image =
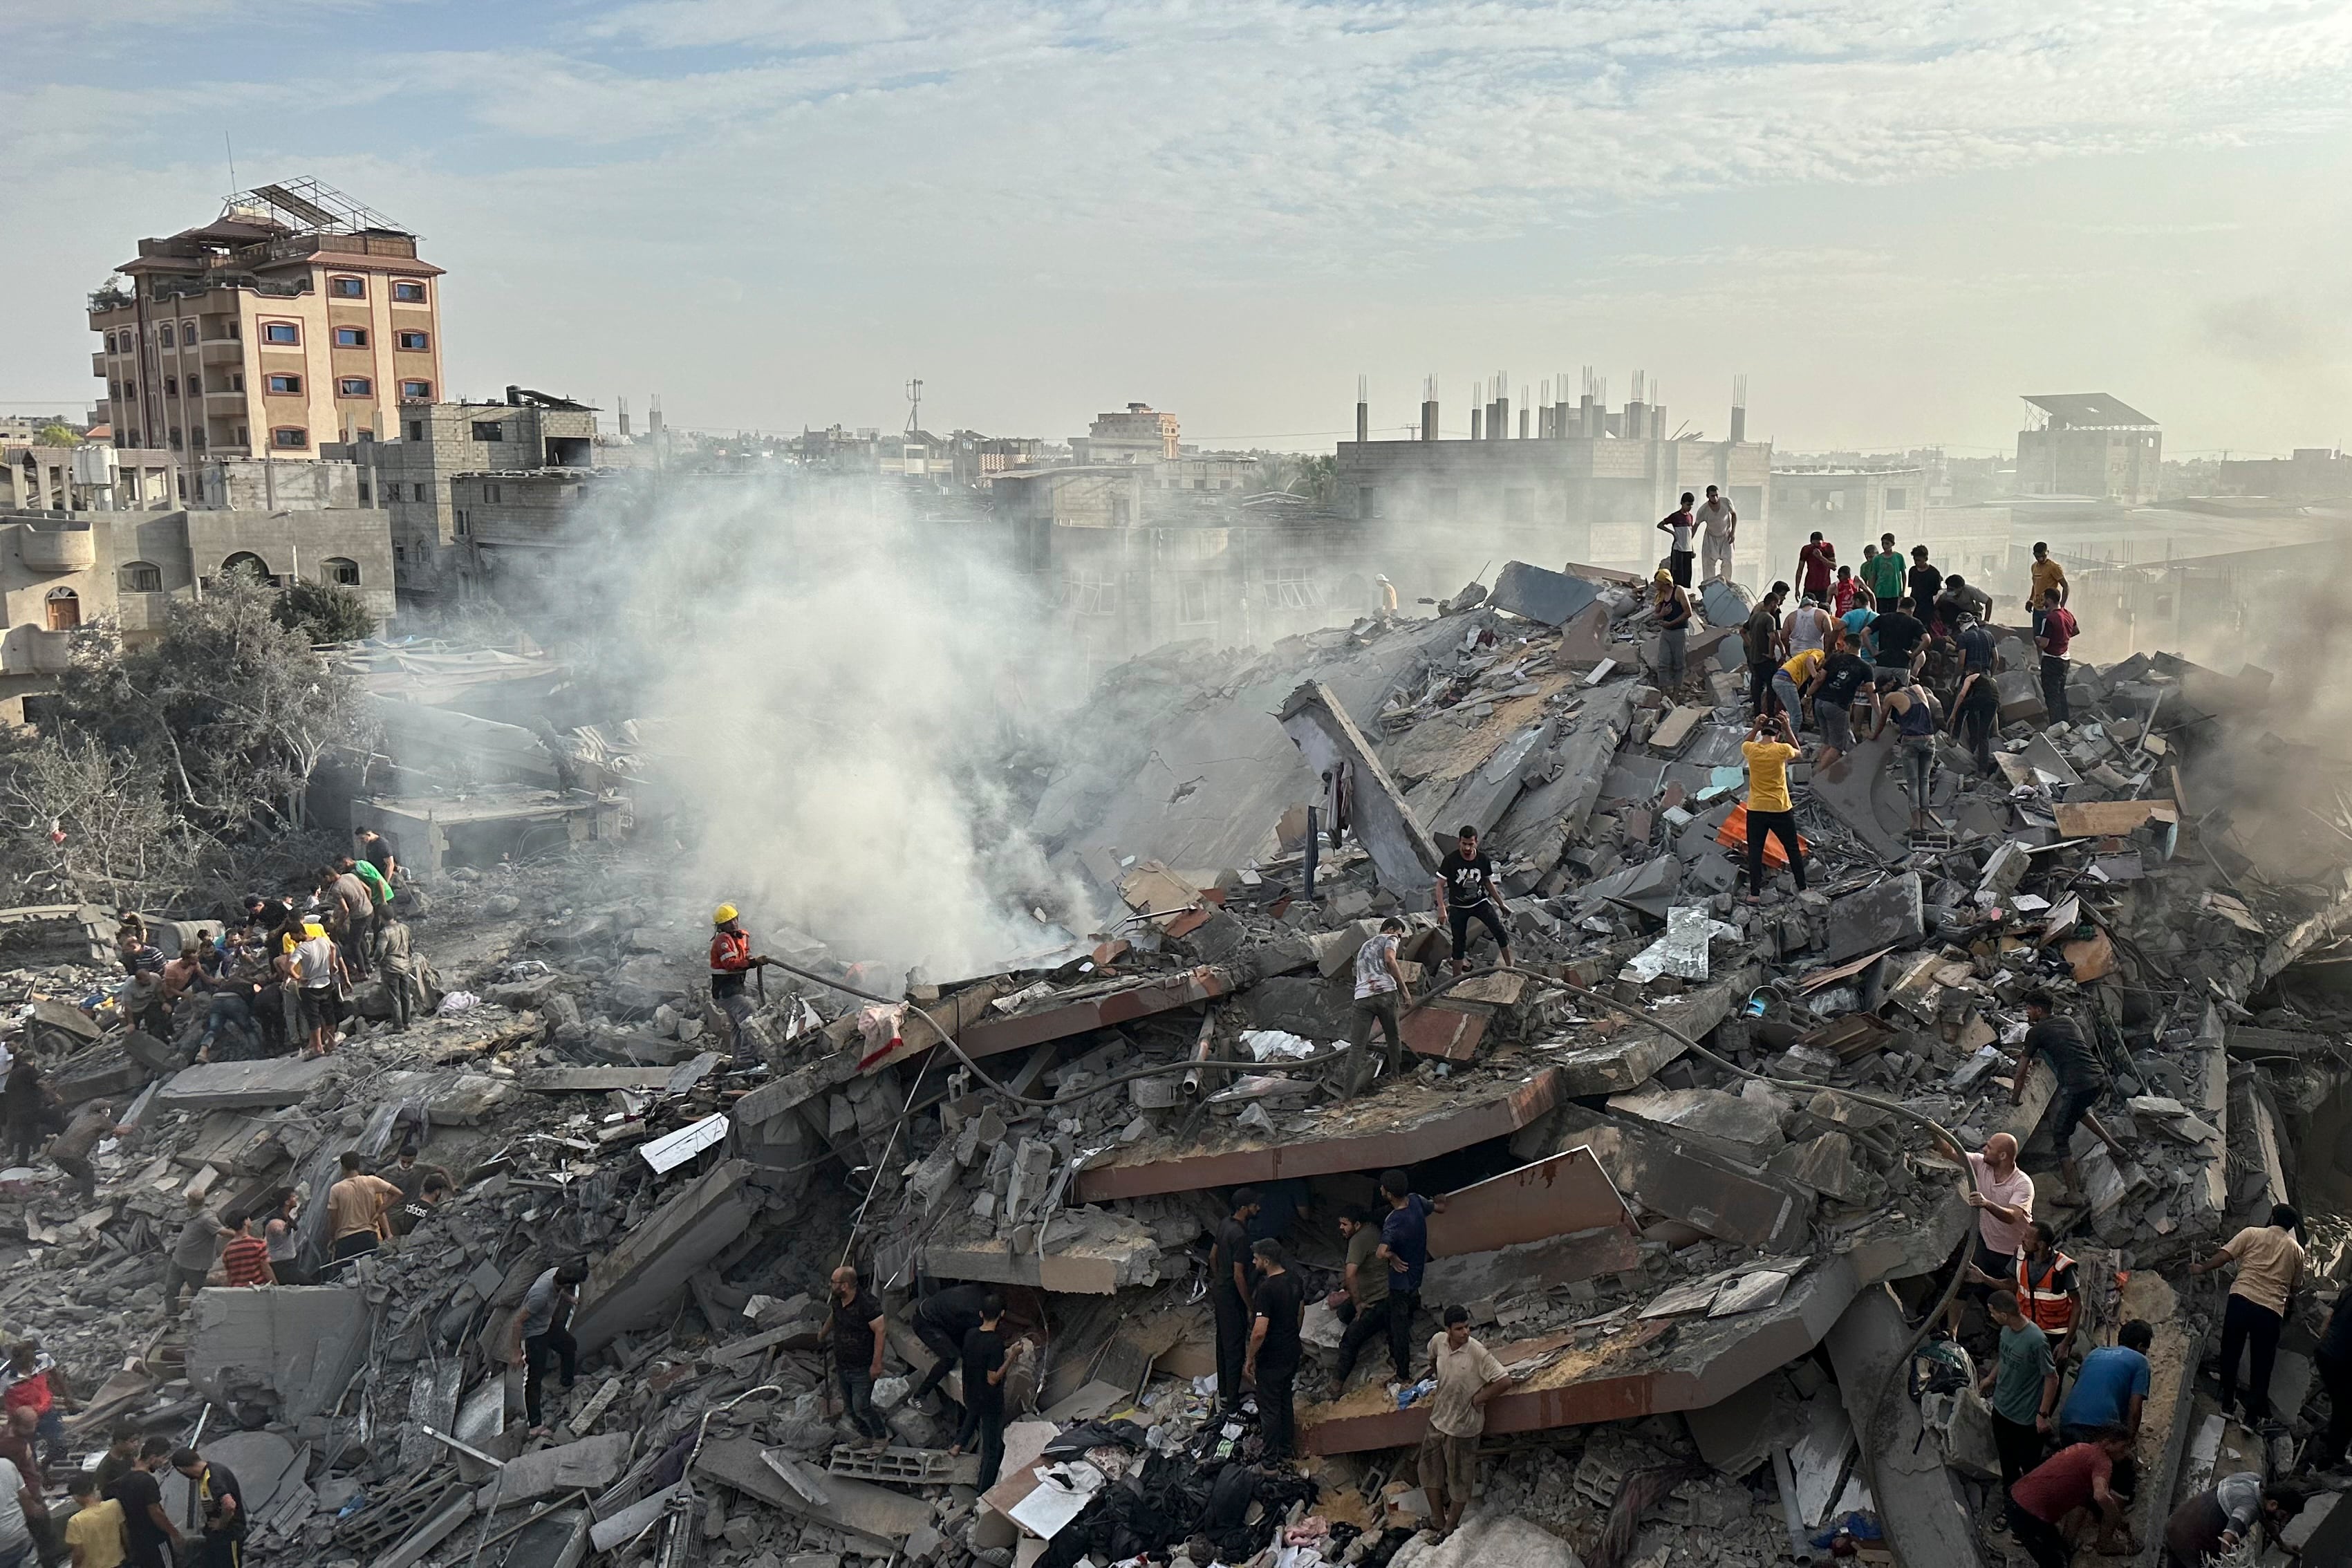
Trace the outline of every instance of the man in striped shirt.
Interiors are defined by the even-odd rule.
[[[278,1282],[268,1255],[268,1241],[259,1234],[255,1215],[243,1215],[234,1234],[222,1251],[226,1284],[232,1288],[273,1285]]]

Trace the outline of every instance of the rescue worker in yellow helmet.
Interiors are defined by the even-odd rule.
[[[747,975],[772,963],[768,956],[752,954],[751,938],[740,922],[738,910],[732,904],[721,904],[713,913],[715,930],[709,953],[711,994],[716,1007],[729,1018],[733,1057],[737,1066],[755,1065],[755,1057],[749,1046],[747,1026],[754,1008],[746,988]]]

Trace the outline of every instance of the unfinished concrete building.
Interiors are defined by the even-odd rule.
[[[1473,439],[1447,438],[1433,384],[1423,403],[1418,438],[1370,440],[1369,410],[1360,403],[1357,439],[1338,445],[1336,489],[1338,508],[1418,542],[1427,568],[1415,574],[1410,593],[1444,595],[1496,554],[1548,563],[1582,562],[1623,571],[1651,570],[1665,554],[1665,539],[1654,529],[1685,490],[1700,496],[1710,482],[1729,497],[1741,516],[1734,574],[1745,578],[1757,570],[1771,520],[1771,443],[1746,439],[1744,405],[1733,407],[1725,438],[1684,432],[1642,388],[1619,410],[1605,407],[1606,386],[1589,378],[1579,400],[1568,401],[1565,376],[1545,384],[1559,392],[1513,426],[1509,388],[1498,378],[1484,405],[1472,409]]]
[[[2159,497],[2162,474],[2161,434],[2158,423],[2108,394],[2028,395],[2029,426],[2018,433],[2016,483],[2020,494],[2088,497],[2135,506],[2154,503]]]

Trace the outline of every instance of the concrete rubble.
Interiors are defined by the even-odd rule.
[[[801,974],[772,981],[753,1020],[758,1065],[730,1064],[701,981],[704,926],[631,847],[575,843],[559,859],[436,871],[419,932],[459,1004],[402,1028],[369,1022],[326,1059],[198,1064],[73,1003],[102,987],[87,929],[68,921],[47,959],[0,976],[61,1100],[115,1098],[122,1131],[99,1146],[95,1205],[37,1170],[0,1183],[0,1234],[22,1242],[0,1309],[71,1375],[78,1456],[121,1421],[164,1434],[234,1431],[247,1487],[268,1475],[249,1551],[255,1563],[703,1563],[761,1568],[1249,1563],[1274,1550],[1376,1568],[1596,1563],[1613,1515],[1621,1563],[1777,1563],[1841,1552],[1927,1566],[1978,1562],[2000,1503],[1965,1414],[1910,1396],[1911,1350],[1975,1224],[1928,1120],[1972,1147],[2010,1131],[2085,1281],[2098,1339],[2132,1315],[2156,1325],[2161,1362],[2141,1444],[2140,1540],[2158,1540],[2177,1486],[2220,1461],[2209,1377],[2221,1298],[2179,1268],[2283,1198],[2316,1215],[2315,1268],[2352,1268],[2352,818],[2321,760],[2266,732],[2252,685],[2158,654],[2079,672],[2072,722],[2042,728],[2032,670],[2008,669],[1994,773],[1940,742],[1928,833],[1916,836],[1890,748],[1867,742],[1831,771],[1794,770],[1809,886],[1736,898],[1744,675],[1737,638],[1695,634],[1689,679],[1662,689],[1634,586],[1610,574],[1516,563],[1432,620],[1362,622],[1247,653],[1166,648],[1107,676],[1087,759],[1046,769],[1024,803],[1054,864],[1113,914],[1060,911],[1075,941],[1034,969],[949,979],[898,975],[750,915]],[[1248,1450],[1214,1417],[1206,1243],[1234,1185],[1254,1184],[1318,1303],[1342,1261],[1333,1218],[1393,1165],[1441,1197],[1416,1347],[1457,1301],[1514,1380],[1489,1405],[1483,1493],[1461,1533],[1428,1542],[1412,1463],[1429,1401],[1399,1396],[1377,1347],[1341,1389],[1313,1365],[1299,1382],[1302,1473],[1268,1468],[1230,1534],[1198,1542],[1209,1484]],[[325,1262],[322,1193],[346,1149],[379,1168],[408,1140],[457,1192],[424,1226],[331,1284],[201,1291],[182,1325],[161,1320],[163,1261],[192,1193],[232,1211],[297,1188],[306,1264]],[[917,1296],[963,1280],[998,1286],[1017,1339],[1005,1468],[982,1495],[944,1398],[908,1396],[931,1358],[909,1327]],[[2017,1070],[2023,995],[2054,989],[2110,1065],[2122,1166],[2084,1144],[2084,1201],[2061,1196],[2047,1069]],[[1416,994],[1402,1070],[1349,1100],[1312,1059],[1348,1037],[1355,949],[1393,914]],[[1464,820],[1484,828],[1510,904],[1516,969],[1453,978],[1430,895],[1439,853]],[[827,1397],[826,1275],[846,1253],[890,1309],[880,1450],[856,1444]],[[536,1274],[583,1257],[577,1385],[549,1390],[551,1437],[524,1435],[510,1325]],[[2296,1385],[2290,1438],[2326,1418],[2300,1322],[2273,1386]],[[1350,780],[1347,830],[1305,835],[1334,768]],[[1171,802],[1163,760],[1203,748],[1224,763]],[[1715,583],[1702,604],[1734,628],[1746,595]],[[1310,1360],[1338,1341],[1318,1304]]]

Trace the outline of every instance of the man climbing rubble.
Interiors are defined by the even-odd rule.
[[[1362,1208],[1351,1205],[1341,1212],[1337,1224],[1346,1247],[1341,1286],[1329,1301],[1344,1326],[1331,1381],[1326,1393],[1327,1402],[1342,1397],[1363,1348],[1377,1339],[1388,1339],[1392,1349],[1396,1338],[1390,1331],[1389,1268],[1380,1253],[1381,1232]],[[1393,1361],[1394,1380],[1399,1385],[1409,1380],[1410,1368],[1401,1361]]]
[[[1467,972],[1468,931],[1473,919],[1487,927],[1498,947],[1500,966],[1507,970],[1513,964],[1511,941],[1503,917],[1507,913],[1491,858],[1480,849],[1477,826],[1465,823],[1458,832],[1455,848],[1441,861],[1435,884],[1435,908],[1438,919],[1450,926],[1452,937],[1452,966],[1456,974]]]
[[[1404,1070],[1401,1017],[1402,1006],[1411,1005],[1410,988],[1395,954],[1405,928],[1402,921],[1391,916],[1383,921],[1380,931],[1360,945],[1354,960],[1354,994],[1347,1054],[1338,1074],[1345,1098],[1353,1099],[1368,1089],[1374,1077],[1370,1056],[1371,1031],[1376,1023],[1383,1032],[1387,1051],[1387,1070],[1391,1082]]]
[[[164,1313],[167,1320],[178,1316],[180,1292],[185,1288],[191,1298],[205,1287],[205,1279],[215,1262],[221,1244],[229,1232],[221,1220],[205,1207],[204,1194],[191,1190],[185,1200],[188,1213],[172,1249],[165,1285]]]
[[[1932,823],[1930,792],[1939,716],[1932,695],[1914,678],[1886,692],[1871,735],[1874,742],[1883,734],[1891,717],[1895,721],[1906,784],[1911,807],[1911,830],[1914,836],[1927,833]]]
[[[949,1373],[961,1360],[967,1335],[982,1324],[984,1306],[994,1292],[985,1285],[968,1283],[946,1288],[922,1299],[917,1305],[911,1320],[918,1337],[935,1358],[932,1367],[907,1395],[909,1404],[919,1403],[939,1386]],[[962,1403],[970,1409],[969,1396]]]
[[[748,1030],[754,1008],[745,984],[749,975],[772,964],[771,957],[752,954],[750,935],[741,923],[738,909],[730,903],[719,905],[713,915],[715,929],[709,954],[711,996],[717,1008],[729,1021],[731,1051],[737,1066],[750,1065],[755,1058]]]
[[[331,1272],[339,1275],[351,1259],[374,1252],[385,1232],[385,1216],[389,1205],[401,1199],[403,1194],[394,1184],[362,1170],[362,1159],[356,1151],[346,1151],[338,1158],[342,1175],[328,1191],[327,1203],[330,1215]]]
[[[1946,1321],[1948,1332],[1958,1332],[1963,1305],[1969,1299],[1984,1300],[1994,1290],[2007,1288],[2033,1212],[2034,1184],[2031,1176],[2018,1167],[2019,1142],[2010,1133],[1996,1133],[1987,1139],[1981,1152],[1972,1153],[1938,1133],[1934,1142],[1947,1158],[1965,1163],[1972,1180],[1966,1202],[1977,1212],[1978,1235],[1970,1259],[1963,1266],[1967,1281],[1953,1301]]]
[[[1740,634],[1749,670],[1749,704],[1752,711],[1761,713],[1769,706],[1774,676],[1778,673],[1783,654],[1780,607],[1790,591],[1786,582],[1775,582],[1762,601],[1752,610]]]
[[[551,1359],[557,1363],[562,1378],[562,1388],[567,1392],[575,1381],[578,1344],[569,1331],[570,1315],[581,1283],[586,1279],[590,1268],[583,1260],[573,1258],[542,1271],[527,1289],[515,1321],[512,1357],[524,1364],[526,1421],[533,1436],[545,1436],[548,1430],[543,1415],[543,1382]]]
[[[2058,1081],[2057,1119],[2053,1128],[2053,1143],[2061,1152],[2061,1170],[2065,1184],[2061,1200],[2071,1205],[2087,1202],[2077,1163],[2071,1151],[2071,1138],[2077,1126],[2086,1127],[2105,1145],[2119,1169],[2127,1162],[2127,1152],[2102,1124],[2092,1110],[2109,1091],[2110,1082],[2105,1067],[2072,1018],[2055,1015],[2055,998],[2047,989],[2036,989],[2023,999],[2029,1025],[2014,1075],[2011,1100],[2021,1103],[2032,1062],[2038,1055],[2048,1059]]]
[[[1662,687],[1670,692],[1680,688],[1687,677],[1686,647],[1688,632],[1695,619],[1695,610],[1689,591],[1674,581],[1670,573],[1661,568],[1654,577],[1654,610],[1659,639],[1657,667]]]
[[[66,1128],[50,1142],[47,1152],[62,1172],[73,1179],[85,1205],[96,1201],[96,1176],[89,1156],[100,1140],[118,1134],[111,1102],[100,1099],[79,1110]]]

